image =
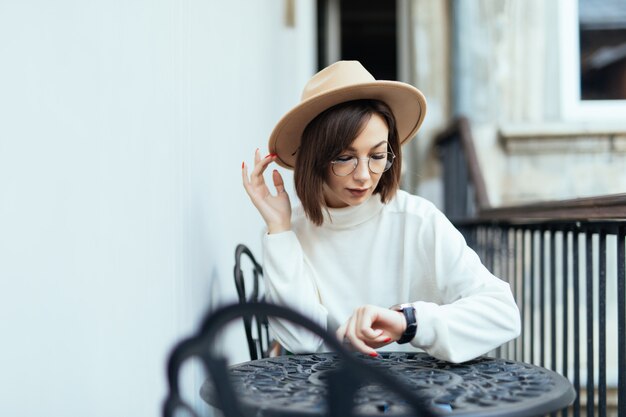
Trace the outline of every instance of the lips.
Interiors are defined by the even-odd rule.
[[[368,190],[367,188],[363,189],[352,189],[348,188],[347,190],[349,191],[352,196],[356,197],[360,197],[366,194]]]

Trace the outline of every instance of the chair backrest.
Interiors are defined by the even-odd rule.
[[[236,246],[235,254],[234,279],[238,297],[239,303],[244,304],[252,302],[260,302],[264,301],[263,280],[263,269],[247,246],[240,244]],[[251,360],[269,357],[272,344],[269,334],[269,325],[267,317],[258,314],[250,316],[244,316],[243,321],[246,338]],[[251,277],[252,291],[248,294],[246,291],[246,281],[244,273],[244,264],[249,263],[251,268],[249,277]]]
[[[245,417],[244,413],[229,377],[226,358],[218,357],[214,351],[216,337],[219,329],[234,319],[256,315],[280,318],[301,326],[318,335],[340,358],[343,364],[327,376],[329,388],[327,392],[328,417],[352,417],[357,382],[367,380],[381,385],[398,395],[413,409],[415,417],[434,417],[434,413],[426,406],[424,400],[411,388],[394,376],[377,367],[372,366],[348,350],[331,334],[311,320],[292,310],[285,307],[264,303],[246,303],[223,307],[207,315],[199,331],[194,335],[182,341],[176,345],[169,357],[167,367],[167,374],[169,391],[163,406],[163,417],[172,417],[177,410],[185,409],[193,416],[198,415],[194,409],[182,399],[179,389],[179,374],[184,362],[193,357],[199,358],[210,375],[215,392],[215,397],[224,417]]]

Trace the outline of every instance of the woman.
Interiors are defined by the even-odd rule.
[[[263,260],[269,301],[291,307],[309,317],[360,352],[377,357],[376,349],[407,350],[406,343],[446,361],[462,362],[486,353],[520,334],[520,317],[508,284],[491,274],[444,215],[429,202],[398,189],[401,169],[401,146],[415,135],[425,116],[426,102],[420,91],[407,84],[390,81],[377,81],[357,61],[342,61],[325,68],[307,82],[301,103],[283,117],[272,132],[269,143],[270,154],[263,159],[257,149],[251,171],[242,163],[243,186],[266,223]],[[289,351],[313,352],[325,350],[319,338],[305,330],[279,320],[270,322],[277,340]],[[277,194],[270,193],[262,174],[274,162],[285,168],[294,169],[295,186],[301,205],[293,210],[280,173],[274,169],[272,175]]]

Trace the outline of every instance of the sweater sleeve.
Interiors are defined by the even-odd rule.
[[[428,222],[429,228],[424,237],[430,241],[423,246],[428,247],[428,257],[434,282],[443,299],[441,304],[422,301],[415,302],[416,313],[418,328],[416,336],[411,343],[435,357],[456,363],[467,361],[484,354],[519,335],[520,331],[520,314],[511,292],[509,284],[494,276],[482,264],[476,253],[468,247],[462,235],[448,220],[442,213],[435,209]]]
[[[291,308],[309,318],[326,330],[328,311],[321,305],[319,294],[312,275],[312,271],[304,254],[300,243],[296,235],[292,230],[280,233],[274,234],[265,234],[263,242],[264,249],[263,254],[264,273],[266,288],[266,296],[269,302]],[[285,320],[274,319],[270,318],[270,325],[275,336],[279,343],[289,351],[296,353],[309,353],[317,351],[323,340],[308,330]]]

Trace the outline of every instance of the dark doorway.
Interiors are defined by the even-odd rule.
[[[318,67],[321,69],[330,63],[327,50],[329,42],[339,42],[339,57],[343,60],[358,60],[369,70],[376,79],[398,80],[397,51],[397,23],[396,0],[318,0]],[[333,32],[328,26],[330,21],[339,22],[339,29]],[[328,39],[333,33],[339,33],[339,39]],[[340,13],[332,19],[327,18],[329,13]],[[332,1],[337,2],[339,7],[332,7]]]

